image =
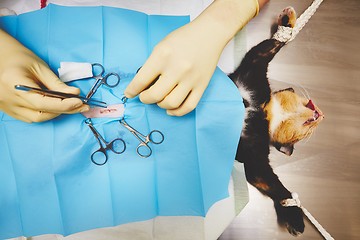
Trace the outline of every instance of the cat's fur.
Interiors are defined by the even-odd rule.
[[[267,77],[267,70],[269,63],[280,49],[286,44],[274,39],[267,39],[251,49],[245,56],[240,65],[233,74],[229,76],[238,87],[243,98],[246,110],[246,114],[244,122],[244,127],[238,147],[236,159],[244,163],[247,181],[257,188],[259,191],[273,199],[279,223],[285,225],[290,233],[294,235],[298,235],[304,231],[303,211],[298,207],[285,207],[281,205],[281,201],[291,198],[291,192],[284,187],[270,165],[269,160],[270,145],[274,146],[278,150],[288,155],[292,154],[295,143],[309,136],[323,118],[323,115],[319,108],[313,104],[311,100],[297,95],[292,88],[285,89],[272,93],[269,84]],[[279,17],[278,24],[289,27],[293,27],[296,20],[296,14],[293,8],[287,7]]]

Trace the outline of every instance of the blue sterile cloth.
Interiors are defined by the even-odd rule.
[[[217,69],[196,110],[182,117],[171,117],[156,105],[143,105],[138,98],[130,99],[125,106],[125,120],[145,135],[155,129],[162,131],[166,139],[159,145],[150,144],[153,154],[148,158],[142,158],[135,154],[139,141],[119,123],[117,118],[92,119],[95,127],[108,142],[117,137],[123,138],[126,143],[126,151],[120,156],[108,151],[109,160],[103,167],[91,163],[90,156],[99,147],[82,114],[64,115],[47,122],[29,124],[14,119],[0,111],[0,239],[22,236],[32,236],[49,233],[56,233],[66,235],[86,230],[145,220],[160,216],[190,215],[195,216],[205,216],[208,210],[215,202],[228,196],[228,186],[244,114],[242,100],[235,86],[224,73]],[[118,72],[122,77],[120,84],[114,90],[102,85],[93,97],[111,104],[121,103],[123,92],[139,67],[143,65],[156,43],[173,30],[187,23],[189,17],[153,16],[129,10],[107,7],[65,7],[50,5],[44,9],[21,15],[0,18],[0,27],[12,35],[42,58],[56,73],[61,61],[102,63],[107,72]],[[82,95],[86,94],[94,82],[93,78],[71,82],[82,90]],[[8,79],[15,84],[17,79]]]

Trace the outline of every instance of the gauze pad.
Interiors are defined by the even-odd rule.
[[[61,62],[60,64],[60,68],[58,68],[59,78],[64,82],[68,82],[92,77],[93,75],[92,68],[92,64],[90,63],[70,62]]]

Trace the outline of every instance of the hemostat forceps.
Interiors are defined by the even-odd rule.
[[[86,96],[86,98],[90,99],[95,93],[99,87],[103,84],[111,88],[115,87],[119,84],[120,80],[120,76],[117,73],[113,72],[109,73],[104,76],[103,75],[105,71],[104,67],[100,64],[98,63],[96,63],[92,64],[92,66],[95,71],[95,68],[100,68],[100,73],[96,75],[95,72],[93,78],[95,79],[95,83],[94,84],[91,88],[89,92]]]
[[[108,157],[106,151],[109,150],[113,151],[114,153],[119,154],[123,153],[126,149],[126,145],[123,139],[119,138],[116,138],[110,142],[106,142],[105,140],[95,128],[92,123],[91,119],[89,118],[85,120],[85,122],[93,133],[99,144],[100,148],[94,152],[93,152],[91,156],[91,160],[94,164],[99,165],[103,165],[108,161]],[[105,147],[103,145],[104,143]]]
[[[153,130],[147,135],[146,136],[139,132],[128,124],[125,120],[124,118],[119,121],[122,126],[123,126],[133,134],[140,142],[136,149],[137,154],[141,157],[145,158],[149,157],[152,153],[152,150],[148,144],[151,143],[156,144],[160,144],[164,141],[164,137],[163,133],[158,130]],[[143,149],[145,150],[140,150]]]
[[[54,97],[62,99],[71,98],[77,98],[81,100],[86,104],[96,106],[105,108],[107,107],[107,103],[101,101],[93,100],[87,98],[79,95],[67,93],[60,92],[46,89],[36,88],[28,86],[22,85],[15,85],[15,89],[24,91],[28,91],[35,92],[41,94],[45,96]]]

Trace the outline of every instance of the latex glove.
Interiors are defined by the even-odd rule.
[[[225,46],[231,39],[250,19],[256,15],[259,3],[255,0],[223,0],[221,1],[215,1],[198,17],[195,20],[171,33],[156,46],[148,59],[128,86],[125,92],[125,96],[131,98],[139,94],[142,102],[148,104],[156,103],[162,108],[167,109],[167,114],[172,115],[181,116],[191,111],[196,107],[206,88],[214,72],[221,54]]]
[[[271,0],[258,0],[259,8],[260,9]]]
[[[45,96],[36,93],[19,91],[14,88],[15,85],[20,84],[35,87],[45,87],[52,90],[75,94],[79,94],[79,89],[68,86],[59,80],[55,74],[51,71],[46,63],[39,58],[32,52],[0,29],[0,109],[9,115],[20,120],[27,122],[39,122],[48,120],[54,118],[62,113],[74,113],[88,110],[89,106],[83,104],[81,100],[76,98],[62,99]]]

